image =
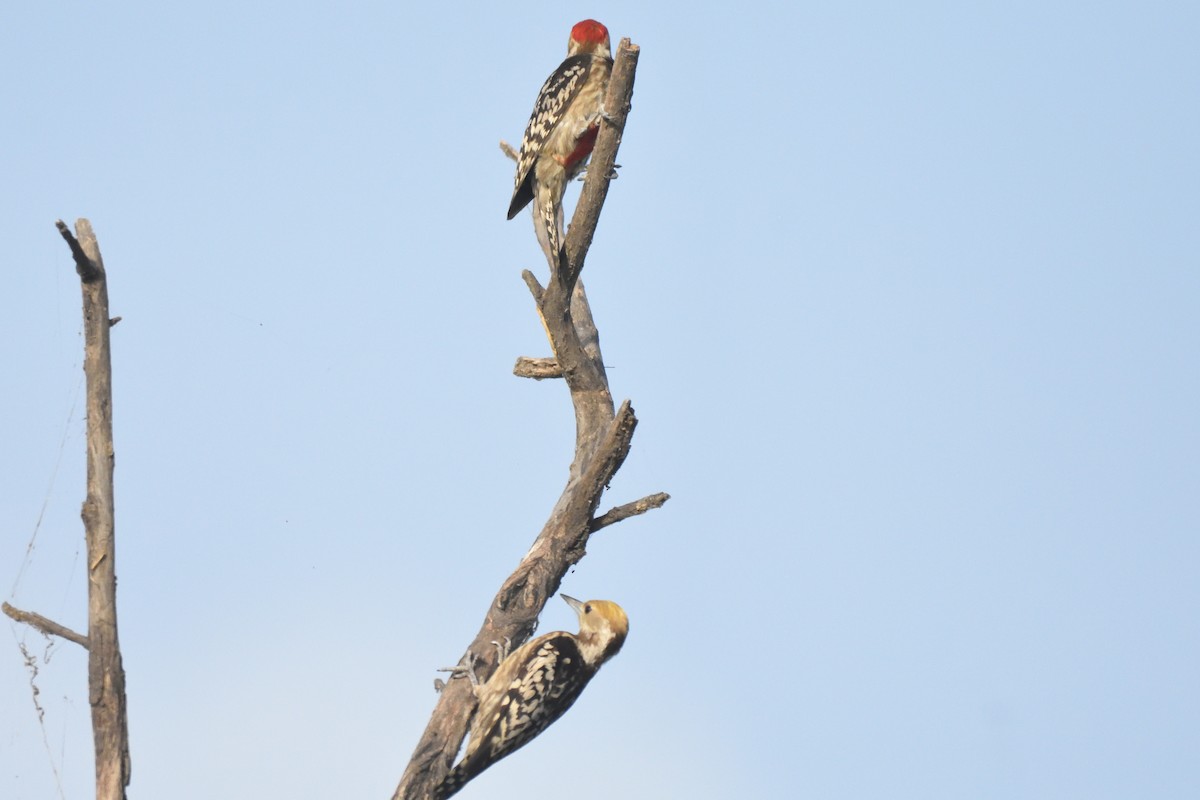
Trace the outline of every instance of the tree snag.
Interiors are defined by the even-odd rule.
[[[628,453],[637,420],[628,399],[615,409],[599,347],[599,339],[580,276],[607,193],[631,100],[639,48],[626,38],[618,46],[604,104],[609,116],[603,120],[565,243],[566,262],[551,272],[549,283],[543,288],[531,271],[523,272],[555,353],[553,359],[519,359],[514,373],[536,379],[563,377],[569,390],[576,417],[575,450],[566,485],[543,528],[514,572],[503,582],[466,654],[474,654],[478,679],[485,682],[496,668],[498,655],[492,643],[508,640],[514,649],[530,638],[547,599],[554,594],[567,570],[584,557],[589,534],[614,522],[661,506],[669,497],[663,492],[617,507],[597,518],[596,513],[602,495]],[[393,800],[428,800],[446,775],[466,735],[477,702],[467,680],[449,680],[440,695],[429,722],[394,793]],[[511,156],[516,156],[503,141],[500,146]]]
[[[113,472],[114,456],[112,425],[112,381],[109,330],[117,321],[109,318],[106,276],[96,237],[87,218],[76,221],[76,237],[61,219],[56,224],[71,250],[81,282],[84,315],[87,412],[87,492],[81,513],[85,528],[88,583],[88,633],[86,637],[40,615],[3,604],[4,614],[50,635],[56,635],[87,648],[88,654],[88,682],[95,750],[96,800],[125,800],[125,788],[131,782],[126,711],[125,679],[117,633]]]

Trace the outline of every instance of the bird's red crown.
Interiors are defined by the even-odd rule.
[[[609,43],[609,34],[607,28],[601,23],[592,19],[586,19],[576,24],[571,30],[571,39],[581,44],[589,44],[596,45]]]

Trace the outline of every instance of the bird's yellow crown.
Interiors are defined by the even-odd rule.
[[[562,594],[563,599],[575,610],[579,618],[580,630],[578,637],[586,661],[596,668],[613,656],[621,649],[629,630],[628,617],[622,608],[616,603],[606,600],[591,600],[583,602]]]

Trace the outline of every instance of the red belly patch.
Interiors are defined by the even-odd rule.
[[[588,127],[577,141],[575,148],[564,160],[563,165],[568,169],[588,157],[593,151],[599,128],[599,123]]]

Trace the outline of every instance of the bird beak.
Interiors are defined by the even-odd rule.
[[[575,611],[577,615],[582,616],[583,612],[583,603],[575,598],[562,594],[560,595],[562,599]]]

